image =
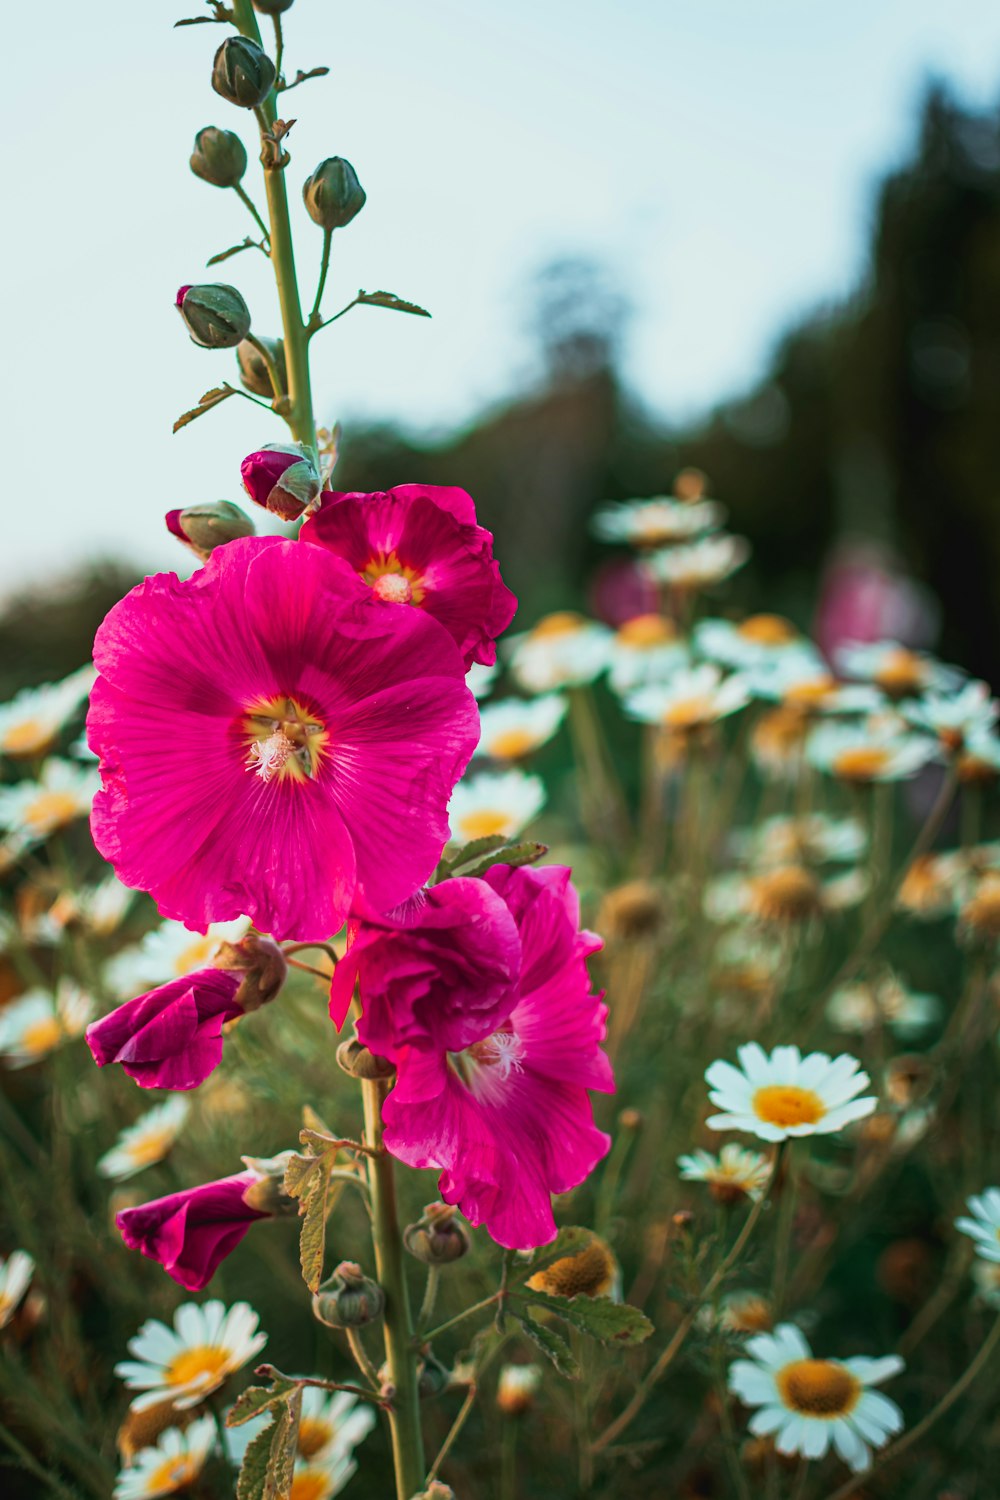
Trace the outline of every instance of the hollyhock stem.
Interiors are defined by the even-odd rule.
[[[294,437],[309,448],[318,464],[306,331],[303,321],[295,269],[294,252],[284,171],[280,166],[264,166],[264,177],[270,227],[270,255],[277,285],[283,328],[289,391],[288,421]],[[260,33],[250,0],[233,0],[234,19],[240,34],[262,46]],[[276,118],[276,94],[272,89],[259,114],[268,126],[273,126]]]
[[[394,1389],[390,1423],[398,1500],[408,1500],[424,1486],[424,1457],[417,1377],[417,1354],[413,1344],[413,1332],[396,1197],[393,1160],[382,1145],[382,1105],[386,1089],[381,1080],[362,1080],[365,1140],[371,1152],[369,1167],[373,1237],[377,1278],[385,1295],[385,1346],[390,1381]]]

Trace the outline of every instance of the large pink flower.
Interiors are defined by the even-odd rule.
[[[478,713],[463,680],[463,662],[446,631],[420,611],[376,604],[353,572],[325,549],[274,538],[246,538],[215,548],[204,568],[183,583],[172,573],[149,578],[112,609],[98,632],[94,658],[99,671],[88,719],[89,744],[100,755],[103,784],[91,821],[95,842],[125,884],[149,891],[164,914],[198,930],[244,913],[277,938],[323,939],[341,927],[356,894],[381,911],[408,899],[434,867],[448,834],[447,802],[478,740]]]
[[[189,1090],[203,1082],[221,1061],[223,1046],[222,1031],[225,1023],[243,1014],[243,1005],[235,998],[244,977],[237,971],[208,968],[185,975],[121,1005],[87,1028],[86,1040],[99,1067],[117,1062],[143,1088]]]
[[[331,1014],[338,1028],[343,1024],[358,979],[363,1012],[357,1031],[363,1044],[383,1056],[411,1043],[428,1044],[447,1051],[462,1051],[507,1018],[515,1002],[521,959],[521,945],[515,920],[503,899],[482,879],[453,878],[420,893],[388,916],[351,921],[348,953],[336,967],[331,989]]]
[[[502,1022],[494,1015],[479,1017],[478,1036],[459,1053],[427,1042],[396,1045],[389,1053],[397,1063],[397,1082],[384,1104],[385,1144],[393,1154],[414,1167],[440,1169],[440,1194],[502,1245],[522,1249],[550,1242],[556,1234],[550,1198],[579,1184],[607,1152],[609,1138],[594,1126],[588,1090],[612,1091],[612,1069],[600,1047],[607,1007],[591,992],[585,959],[600,945],[596,936],[579,930],[578,903],[566,868],[520,869],[494,865],[483,880],[504,900],[520,931],[522,958],[516,1002]]]
[[[464,490],[451,487],[405,485],[373,494],[328,492],[321,497],[321,509],[302,527],[301,539],[321,544],[346,560],[378,598],[415,605],[440,621],[454,638],[467,664],[492,664],[496,658],[495,640],[513,619],[517,601],[501,580],[498,564],[492,558],[492,533],[477,524],[474,502]]]
[[[244,1195],[260,1179],[254,1171],[247,1171],[120,1211],[115,1219],[126,1245],[159,1262],[171,1277],[189,1291],[199,1291],[207,1285],[221,1261],[236,1248],[253,1222],[270,1215],[248,1205]]]

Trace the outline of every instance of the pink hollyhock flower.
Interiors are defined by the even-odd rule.
[[[467,664],[491,665],[496,659],[495,640],[513,619],[517,601],[502,581],[497,563],[492,558],[492,533],[477,524],[474,503],[463,489],[448,487],[405,485],[374,494],[328,492],[321,497],[320,510],[302,527],[301,539],[322,545],[348,561],[379,599],[412,604],[434,616],[453,636]]]
[[[244,977],[237,971],[205,968],[179,978],[123,1004],[87,1028],[86,1040],[99,1067],[118,1062],[141,1087],[186,1090],[198,1086],[220,1064],[223,1048],[222,1032],[224,1024],[245,1012],[236,995]]]
[[[245,538],[215,549],[204,567],[183,583],[170,573],[148,578],[112,609],[97,633],[94,656],[100,674],[91,695],[88,741],[100,757],[103,782],[91,815],[94,840],[124,884],[149,891],[163,914],[198,930],[244,913],[275,938],[324,939],[342,926],[356,894],[375,909],[388,910],[409,898],[433,869],[448,835],[447,802],[478,741],[478,712],[464,681],[463,663],[446,631],[419,611],[375,606],[354,573],[324,549],[275,538]]]
[[[248,1171],[186,1190],[119,1212],[115,1220],[126,1245],[159,1262],[171,1277],[188,1291],[200,1291],[208,1284],[221,1261],[237,1247],[254,1221],[272,1216],[246,1203],[244,1194],[260,1180],[257,1173]]]
[[[607,1007],[590,990],[586,959],[601,943],[593,934],[579,931],[578,903],[566,868],[518,869],[497,865],[485,874],[484,882],[503,899],[518,926],[523,950],[516,1001],[504,1021],[489,1012],[479,1017],[478,1036],[460,1051],[450,1051],[438,1040],[395,1045],[390,1054],[397,1065],[397,1082],[384,1103],[385,1144],[391,1153],[411,1166],[440,1169],[439,1188],[444,1201],[458,1205],[473,1225],[482,1223],[501,1246],[524,1249],[550,1242],[557,1234],[549,1197],[579,1185],[608,1150],[609,1138],[594,1126],[588,1090],[612,1091],[611,1065],[600,1047]],[[387,1004],[379,1026],[392,1025]]]
[[[521,959],[521,944],[515,920],[503,899],[482,879],[453,878],[417,894],[408,903],[385,916],[351,922],[348,952],[336,967],[331,988],[331,1015],[338,1027],[342,1026],[358,979],[363,1011],[358,1031],[360,1041],[371,1050],[384,1056],[409,1043],[426,1044],[448,1051],[460,1051],[494,1030],[509,1014],[515,1002]]]

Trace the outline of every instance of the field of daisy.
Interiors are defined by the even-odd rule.
[[[236,397],[260,407],[261,447],[232,458],[242,497],[169,512],[181,572],[151,575],[113,606],[70,675],[21,690],[0,708],[0,1444],[3,1495],[81,1500],[330,1500],[336,1494],[416,1500],[625,1500],[640,1494],[695,1500],[990,1500],[1000,1468],[1000,1153],[997,1136],[1000,702],[961,665],[862,630],[815,643],[795,620],[731,603],[751,550],[699,469],[681,469],[665,494],[603,503],[590,518],[594,541],[629,577],[628,606],[593,619],[570,608],[525,620],[504,580],[504,556],[463,487],[405,482],[372,494],[337,489],[338,433],[316,428],[310,342],[354,307],[420,318],[425,310],[393,291],[342,297],[330,251],[367,202],[354,165],[331,155],[307,175],[289,143],[282,93],[313,76],[282,71],[291,0],[210,0],[212,101],[225,123],[198,132],[190,169],[251,220],[274,273],[281,332],[261,333],[242,292],[226,281],[181,286],[175,304],[186,334],[223,372],[174,430]],[[295,275],[289,193],[301,193],[316,235],[297,258],[319,272],[314,297]]]

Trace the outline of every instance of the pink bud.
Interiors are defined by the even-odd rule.
[[[305,450],[297,446],[268,445],[246,456],[241,465],[241,475],[245,491],[253,501],[287,521],[298,519],[320,495],[320,478],[311,457]]]
[[[183,305],[184,299],[192,284],[188,284],[181,287],[178,291],[175,298],[175,306],[180,309]]]

